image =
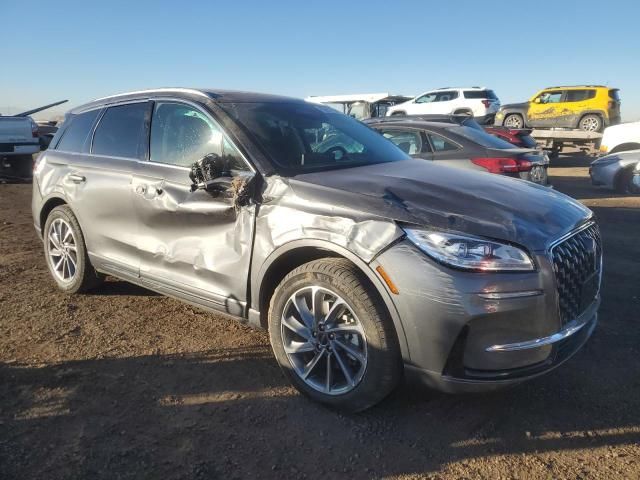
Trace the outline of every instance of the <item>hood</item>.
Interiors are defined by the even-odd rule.
[[[502,110],[511,109],[527,109],[529,105],[529,101],[524,101],[526,102],[515,103],[505,104],[501,105],[500,109]]]
[[[326,204],[337,212],[345,209],[378,218],[478,235],[520,244],[532,250],[539,251],[546,249],[551,242],[572,230],[590,218],[591,211],[575,200],[554,190],[527,182],[498,175],[431,164],[419,159],[409,159],[403,161],[299,175],[290,180],[290,185],[297,196],[317,205]]]

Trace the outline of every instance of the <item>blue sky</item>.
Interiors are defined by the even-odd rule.
[[[491,1],[305,1],[133,1],[107,0],[99,2],[0,0],[0,113],[68,98],[68,107],[99,97],[128,90],[165,86],[194,86],[242,89],[298,96],[387,91],[412,95],[435,87],[478,85],[494,88],[503,103],[524,100],[544,86],[587,83],[607,84],[621,89],[623,120],[640,119],[640,4],[636,1],[539,1],[535,2]]]

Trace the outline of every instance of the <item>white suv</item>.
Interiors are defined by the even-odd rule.
[[[500,102],[493,90],[479,87],[470,87],[466,88],[442,88],[426,92],[409,101],[394,106],[388,109],[387,116],[394,115],[452,114],[471,113],[479,123],[487,123],[492,122],[493,118],[500,107]]]

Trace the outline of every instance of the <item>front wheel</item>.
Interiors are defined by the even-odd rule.
[[[517,114],[509,114],[504,118],[503,125],[505,127],[516,129],[520,129],[524,127],[524,121],[522,116]]]
[[[307,263],[290,272],[277,287],[271,300],[269,312],[269,331],[272,348],[280,366],[298,390],[315,400],[336,408],[354,412],[363,410],[377,403],[389,394],[397,384],[402,374],[402,365],[398,342],[393,325],[385,306],[365,276],[351,263],[343,259],[326,258]]]

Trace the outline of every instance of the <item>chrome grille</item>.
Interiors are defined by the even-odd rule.
[[[602,247],[600,233],[597,224],[592,224],[587,227],[573,234],[552,247],[551,254],[556,281],[558,297],[558,306],[561,324],[564,325],[579,317],[597,296],[600,286]]]

